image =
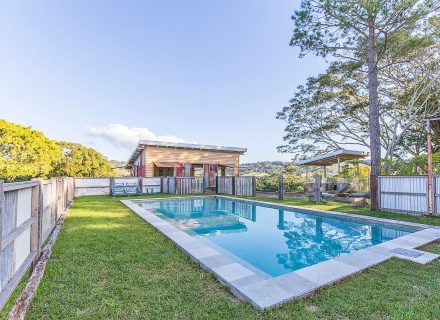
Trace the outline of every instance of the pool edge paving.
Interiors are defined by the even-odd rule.
[[[345,213],[304,208],[300,207],[232,197],[214,195],[216,196],[185,197],[186,198],[215,197],[291,210],[294,209],[314,213],[319,213],[331,217],[348,218],[354,221],[363,221],[377,223],[384,223],[396,226],[416,227],[420,229],[407,235],[341,256],[272,278],[266,279],[227,255],[198,239],[189,235],[185,232],[138,205],[132,200],[121,200],[122,203],[159,231],[166,236],[194,260],[207,270],[213,273],[222,283],[226,284],[234,295],[249,302],[255,307],[262,310],[277,306],[287,301],[307,295],[321,287],[338,281],[394,257],[409,260],[416,263],[425,264],[437,259],[439,255],[418,250],[417,248],[440,239],[440,227],[388,219],[369,217]],[[161,199],[150,198],[147,200],[159,200],[182,199],[183,197],[171,197],[173,198]]]

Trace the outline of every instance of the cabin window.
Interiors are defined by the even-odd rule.
[[[203,177],[204,173],[203,164],[192,164],[191,169],[191,176],[196,177]]]
[[[225,170],[225,175],[228,176],[233,176],[234,174],[234,168],[230,167],[226,167]]]
[[[174,168],[166,167],[159,167],[158,170],[158,176],[163,176],[167,177],[170,176],[174,176]]]

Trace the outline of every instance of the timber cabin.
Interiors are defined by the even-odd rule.
[[[213,180],[215,176],[239,176],[239,171],[240,155],[242,155],[248,150],[244,148],[229,147],[193,144],[177,143],[155,141],[141,140],[126,164],[126,168],[130,170],[131,176],[138,177],[160,177],[164,176],[191,177],[202,177],[209,175],[210,180]]]

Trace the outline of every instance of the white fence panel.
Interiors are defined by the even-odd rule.
[[[434,214],[439,215],[440,215],[440,175],[436,175],[435,177],[434,175],[434,189],[433,187],[434,193]]]
[[[110,195],[110,178],[75,178],[75,196],[82,196],[103,195]]]
[[[162,181],[161,177],[146,177],[142,178],[142,193],[160,193],[161,191],[161,181]]]
[[[119,183],[130,184],[139,183],[139,179],[141,178],[135,177],[115,177],[114,179],[115,183]]]
[[[412,213],[427,213],[428,211],[427,176],[379,176],[379,186],[380,208],[382,210],[394,211]]]
[[[56,214],[57,206],[57,179],[49,179],[51,180],[46,180],[42,182],[43,188],[43,204],[42,211],[43,209],[42,224],[42,229],[43,241],[45,240],[52,230],[54,226],[57,219]]]

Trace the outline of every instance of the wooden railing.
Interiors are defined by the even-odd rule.
[[[0,179],[0,306],[1,310],[25,273],[38,258],[44,242],[55,226],[58,219],[64,211],[74,196],[74,187],[73,178],[56,178],[48,180],[36,180],[14,183],[4,183]]]

